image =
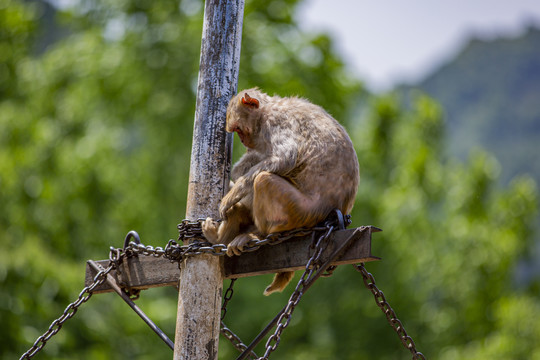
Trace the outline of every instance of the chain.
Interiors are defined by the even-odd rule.
[[[248,242],[243,249],[243,252],[250,252],[258,250],[261,246],[268,245],[276,245],[280,243],[288,240],[294,237],[305,236],[309,235],[315,232],[325,231],[327,228],[326,223],[325,226],[317,226],[309,228],[305,227],[298,228],[287,231],[276,233],[269,234],[266,238],[262,239],[253,239]],[[343,216],[344,220],[344,224],[341,225],[344,228],[351,224],[351,217],[352,216],[348,215]]]
[[[234,293],[233,287],[235,282],[238,279],[231,279],[230,284],[224,295],[222,308],[221,309],[221,327],[220,331],[222,335],[226,338],[232,343],[234,347],[242,353],[247,349],[247,347],[238,336],[227,327],[223,321],[226,315],[228,302],[230,301]],[[255,352],[251,351],[249,354],[250,358],[255,359],[259,358]]]
[[[252,239],[243,247],[243,252],[252,252],[258,250],[261,246],[268,245],[276,245],[295,237],[307,236],[315,232],[324,231],[328,228],[325,226],[316,226],[314,227],[302,227],[282,232],[269,234],[263,239]],[[180,234],[178,240],[183,242],[186,240],[198,240],[200,241],[205,239],[202,230],[202,224],[206,219],[200,218],[196,220],[191,220],[185,219],[177,226]],[[212,245],[204,241],[200,243],[206,245],[195,245],[193,249],[186,251],[186,256],[197,255],[203,253],[221,256],[226,254],[226,246],[222,244]],[[351,224],[351,216],[346,214],[343,218],[344,223],[340,226],[344,228]],[[171,240],[168,245],[168,247],[176,244]],[[170,258],[169,253],[166,257]]]
[[[420,352],[417,351],[413,339],[408,335],[399,319],[387,301],[382,291],[377,288],[373,275],[366,270],[363,263],[354,266],[357,271],[361,273],[366,288],[370,290],[374,296],[377,306],[382,310],[391,326],[399,337],[404,347],[408,349],[412,354],[412,359],[415,360],[419,359],[421,360],[425,360],[425,356]]]
[[[236,334],[233,333],[222,321],[221,324],[221,334],[225,336],[233,345],[235,348],[241,352],[246,351],[247,347]],[[258,359],[258,355],[253,351],[251,351],[248,356],[252,359]]]
[[[338,266],[331,265],[333,266],[329,266],[325,271],[325,273],[321,274],[321,277],[330,277],[334,274],[333,273],[337,267]]]
[[[21,356],[20,360],[25,359],[30,359],[43,349],[48,340],[59,332],[65,322],[74,316],[80,306],[89,300],[93,293],[95,288],[103,284],[111,270],[117,269],[120,262],[126,256],[140,255],[166,258],[180,263],[186,257],[204,254],[209,254],[217,256],[222,256],[226,254],[227,246],[223,244],[211,244],[205,241],[202,231],[202,223],[205,219],[189,220],[185,219],[178,225],[179,235],[178,241],[189,241],[188,245],[179,245],[175,240],[170,240],[165,248],[146,245],[141,244],[139,239],[125,244],[123,249],[111,248],[109,257],[110,261],[108,267],[98,272],[94,278],[92,284],[84,288],[80,293],[77,300],[68,305],[61,316],[52,322],[47,331],[37,339],[31,348]],[[265,245],[275,245],[294,237],[304,236],[318,232],[325,231],[324,235],[320,237],[315,248],[315,252],[306,265],[306,270],[292,295],[286,308],[280,317],[276,331],[268,340],[266,353],[262,359],[267,359],[270,353],[275,350],[280,341],[281,331],[288,326],[292,312],[305,291],[306,284],[310,282],[316,268],[321,265],[318,262],[323,250],[321,246],[322,242],[328,239],[334,226],[327,225],[310,228],[300,228],[280,233],[269,234],[266,238],[251,240],[244,249],[245,253],[254,251]],[[222,323],[222,332],[241,352],[247,348],[236,335]],[[222,311],[222,320],[226,313],[226,306],[233,294],[232,283],[225,295]],[[350,216],[345,216],[345,222],[350,225]],[[252,350],[249,356],[258,358]],[[127,236],[125,242],[130,241]],[[271,345],[272,340],[276,343]]]
[[[315,227],[309,228],[303,227],[279,233],[273,233],[269,235],[263,239],[253,239],[248,242],[244,247],[242,251],[245,252],[252,252],[258,250],[261,246],[268,245],[276,245],[288,240],[294,237],[306,236],[318,231],[325,230],[325,227]]]
[[[59,332],[65,322],[74,316],[82,304],[88,301],[93,294],[95,288],[103,284],[106,280],[107,275],[116,267],[116,263],[124,256],[115,257],[111,250],[111,259],[108,267],[98,272],[93,279],[93,283],[85,288],[80,292],[77,300],[68,305],[61,316],[52,322],[47,331],[36,340],[31,348],[20,357],[20,360],[25,359],[30,359],[43,349],[47,342],[55,335]]]
[[[231,279],[230,284],[224,295],[223,302],[221,310],[221,316],[220,320],[223,321],[226,315],[227,311],[227,307],[228,303],[231,299],[234,293],[233,287],[235,282],[238,279]]]
[[[164,257],[172,261],[179,262],[188,257],[204,254],[208,254],[216,256],[222,256],[226,255],[227,247],[225,244],[212,244],[206,241],[202,232],[202,223],[205,220],[201,218],[196,220],[184,220],[178,225],[179,235],[178,241],[189,241],[189,244],[181,245],[174,240],[170,240],[165,248],[149,246],[134,242],[130,242],[125,250],[128,255],[135,254],[158,257]],[[251,252],[257,250],[262,246],[267,245],[275,245],[295,237],[306,236],[316,232],[324,231],[328,228],[325,226],[318,226],[309,228],[304,227],[278,233],[272,233],[262,239],[254,239],[248,242],[242,252]],[[350,219],[346,216],[346,220],[349,224]]]
[[[258,359],[261,360],[266,360],[270,356],[271,352],[275,351],[281,340],[281,334],[285,328],[289,325],[293,311],[299,302],[304,293],[315,279],[315,274],[319,272],[320,265],[320,258],[324,250],[328,244],[328,240],[331,234],[334,229],[334,225],[328,225],[322,229],[326,230],[311,247],[314,248],[314,252],[306,264],[305,270],[300,279],[286,306],[279,317],[276,324],[277,324],[275,332],[268,339],[265,346],[266,351],[263,356]]]
[[[188,240],[204,240],[204,236],[202,230],[202,223],[206,220],[203,218],[199,218],[195,220],[184,219],[177,227],[179,231],[179,236],[178,241],[185,242]]]

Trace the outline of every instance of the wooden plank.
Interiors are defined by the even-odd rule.
[[[123,287],[129,287],[141,290],[154,287],[173,286],[178,286],[180,271],[176,262],[172,263],[170,260],[163,258],[157,258],[150,256],[136,256],[128,259],[124,259],[119,272],[112,270],[110,273],[119,283]],[[87,263],[85,279],[85,286],[91,284],[96,273],[94,269]],[[107,282],[96,288],[94,292],[97,293],[109,292],[113,291]],[[103,267],[108,267],[109,260],[101,260],[96,262]]]
[[[312,254],[310,250],[311,236],[300,238],[294,238],[277,245],[262,247],[256,251],[225,259],[224,267],[225,278],[235,278],[259,275],[281,271],[294,271],[304,269],[308,261]],[[333,262],[332,265],[340,265],[379,260],[371,255],[371,239],[372,227],[363,227],[359,228],[337,231],[332,234],[329,246],[326,248],[321,257],[322,261],[325,262],[338,246],[350,236],[354,236],[351,246],[346,251],[338,260]]]
[[[224,257],[224,278],[236,278],[259,275],[281,271],[294,271],[303,269],[311,254],[309,250],[311,242],[311,236],[292,238],[280,244],[264,246],[253,252],[245,253],[240,256]],[[119,268],[119,274],[112,270],[111,275],[119,280],[120,285],[142,290],[154,287],[169,286],[177,286],[180,272],[178,264],[167,259],[150,256],[137,256],[128,259],[124,259]],[[341,265],[380,260],[371,254],[371,234],[380,230],[370,226],[337,231],[331,235],[331,242],[321,257],[322,261],[326,261],[336,248],[351,235],[355,237],[350,246],[338,260],[333,262],[332,265]],[[85,285],[91,284],[96,272],[87,264],[86,272]],[[96,288],[95,293],[109,292],[113,290],[106,283]],[[103,267],[108,266],[108,260],[97,261]]]

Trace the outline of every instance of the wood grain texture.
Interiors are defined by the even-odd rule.
[[[229,100],[236,93],[238,77],[244,6],[244,0],[206,0],[205,4],[196,108],[194,126],[186,214],[186,218],[193,219],[210,216],[216,218],[219,201],[227,191],[232,153],[232,135],[225,132],[226,111]],[[183,263],[180,281],[175,340],[174,359],[204,360],[217,360],[220,329],[220,317],[223,276],[220,260],[212,256],[204,255],[186,259]]]
[[[225,278],[235,278],[259,275],[281,271],[294,271],[304,269],[313,252],[310,246],[312,241],[310,236],[288,240],[278,245],[262,247],[256,251],[225,259],[224,266]],[[359,228],[337,231],[332,234],[328,246],[323,253],[320,260],[324,262],[330,257],[336,248],[350,236],[354,236],[351,245],[337,261],[332,262],[332,265],[338,265],[349,264],[379,260],[371,255],[371,239],[372,227],[362,227]]]

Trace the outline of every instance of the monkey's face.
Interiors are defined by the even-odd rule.
[[[227,132],[236,132],[244,146],[248,148],[255,148],[255,134],[257,130],[257,124],[259,101],[255,98],[250,97],[247,92],[242,92],[233,98],[229,104],[227,111],[226,128]]]

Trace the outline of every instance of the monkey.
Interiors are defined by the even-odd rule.
[[[358,159],[351,140],[346,131],[332,116],[321,107],[299,97],[269,96],[257,88],[251,88],[240,92],[231,99],[226,111],[226,131],[232,133],[236,132],[247,151],[234,166],[231,172],[232,186],[220,202],[219,211],[222,221],[219,223],[208,217],[202,225],[203,235],[212,243],[228,244],[227,256],[241,255],[246,244],[252,239],[263,238],[269,234],[301,227],[312,227],[325,219],[333,209],[338,209],[344,214],[349,214],[353,207],[360,179]],[[294,272],[277,272],[273,281],[264,291],[264,295],[283,290],[293,277]]]

